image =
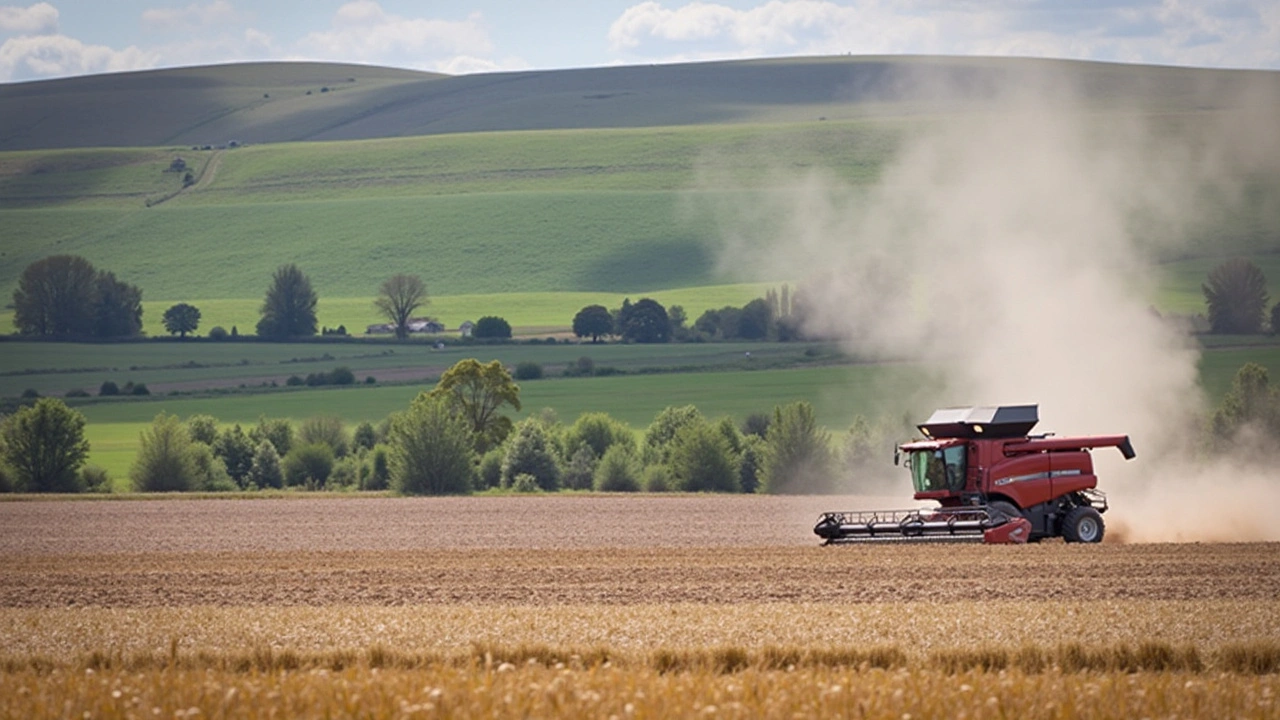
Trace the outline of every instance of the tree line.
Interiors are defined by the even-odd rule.
[[[144,492],[254,490],[271,488],[389,490],[405,494],[463,494],[479,491],[552,492],[561,490],[808,493],[851,490],[861,473],[890,455],[888,437],[859,417],[843,439],[835,444],[807,402],[795,402],[747,418],[740,426],[728,418],[708,419],[693,405],[664,408],[638,437],[629,426],[604,413],[587,413],[566,425],[547,410],[515,423],[507,413],[521,410],[519,387],[503,364],[466,359],[454,365],[430,391],[419,394],[406,409],[376,423],[362,422],[351,433],[337,416],[315,416],[296,424],[284,419],[261,418],[256,425],[223,427],[215,418],[201,414],[183,420],[161,412],[140,436],[138,453],[129,474],[131,489]],[[56,399],[42,398],[0,422],[0,490],[27,492],[110,491],[111,481],[102,469],[84,466],[90,448],[84,437],[85,416]]]

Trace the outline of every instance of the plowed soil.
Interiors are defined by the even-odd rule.
[[[911,602],[1157,600],[1273,600],[1280,596],[1280,546],[1269,544],[1068,545],[1057,541],[1025,546],[911,545],[821,547],[810,529],[820,510],[865,507],[874,500],[721,496],[551,496],[425,499],[169,500],[126,502],[0,502],[0,608],[216,606],[596,605]]]

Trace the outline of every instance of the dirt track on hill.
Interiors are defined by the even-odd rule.
[[[991,600],[1272,600],[1280,595],[1280,545],[1264,544],[1067,545],[1057,541],[1030,546],[939,545],[820,547],[809,531],[819,509],[832,507],[832,498],[537,496],[533,497],[420,499],[176,500],[124,502],[0,502],[0,607],[317,606],[654,604],[687,602],[709,604],[788,602],[844,603]]]

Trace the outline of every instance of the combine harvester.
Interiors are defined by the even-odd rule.
[[[1105,529],[1101,515],[1108,508],[1105,494],[1097,490],[1090,449],[1116,446],[1127,460],[1136,456],[1128,435],[1068,437],[1029,434],[1038,421],[1037,405],[939,409],[919,429],[926,439],[900,445],[895,453],[895,465],[903,453],[912,477],[916,501],[937,501],[941,507],[905,510],[834,512],[823,513],[813,531],[828,544],[879,541],[980,541],[988,543],[1022,543],[1060,536],[1068,542],[1101,542]]]

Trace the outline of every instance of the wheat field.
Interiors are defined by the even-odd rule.
[[[0,502],[0,717],[172,718],[365,717],[905,717],[1280,717],[1280,549],[1273,544],[935,545],[821,547],[809,531],[820,510],[881,503],[867,498],[586,495],[559,497]]]

